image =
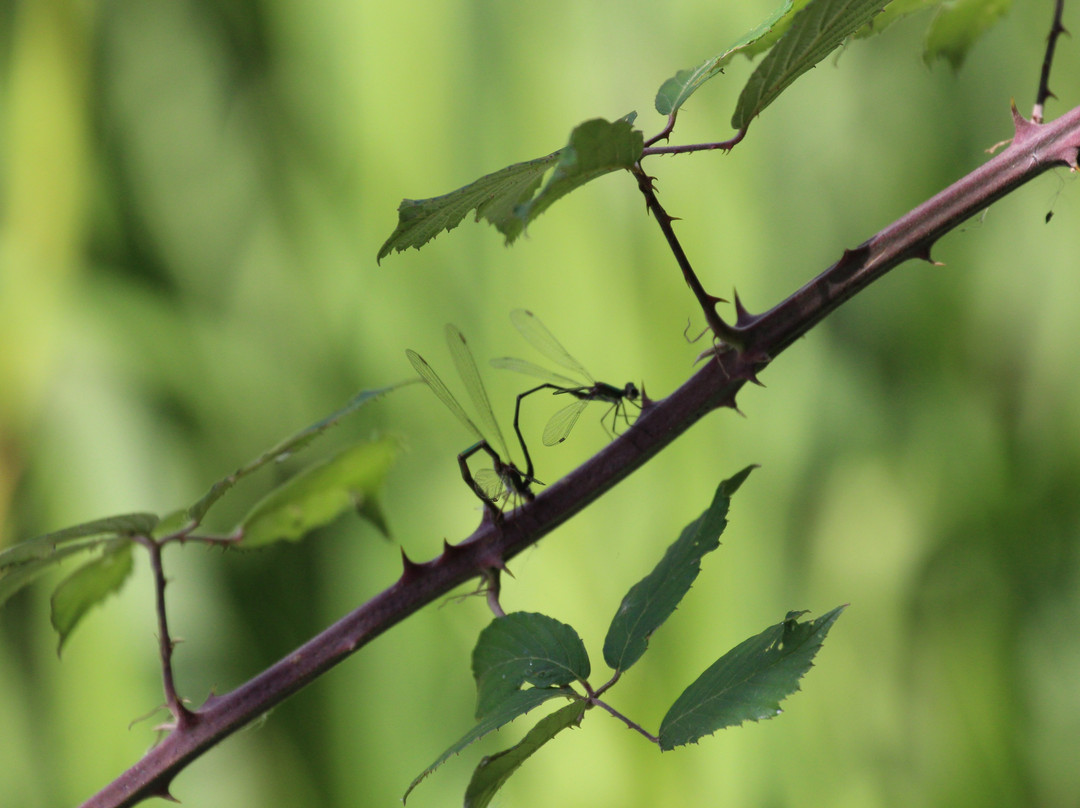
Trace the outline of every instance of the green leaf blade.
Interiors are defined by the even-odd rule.
[[[324,462],[302,471],[271,492],[253,507],[236,529],[241,537],[239,546],[249,549],[284,540],[299,540],[317,528],[327,525],[350,508],[356,509],[359,514],[372,520],[385,536],[387,530],[377,503],[381,488],[397,450],[397,442],[390,438],[384,438],[377,441],[359,443],[345,448]]]
[[[310,426],[283,440],[251,462],[213,484],[208,492],[187,510],[189,520],[197,524],[201,522],[211,507],[243,478],[257,471],[272,462],[279,461],[305,448],[328,430],[362,406],[406,385],[414,383],[415,378],[386,387],[362,391],[353,397],[344,407]]]
[[[120,539],[111,547],[107,547],[99,557],[82,565],[57,586],[51,598],[51,622],[60,637],[56,653],[60,653],[66,641],[89,610],[110,595],[118,591],[130,575],[133,568],[132,550],[133,542]]]
[[[633,128],[635,113],[613,122],[600,118],[584,122],[572,131],[568,145],[559,152],[558,163],[544,187],[536,197],[519,205],[515,211],[523,229],[561,198],[585,184],[613,171],[631,168],[640,159],[644,144],[644,137],[641,131]]]
[[[708,81],[723,72],[723,67],[740,51],[750,46],[768,34],[780,19],[792,9],[792,0],[785,1],[758,26],[740,38],[719,55],[694,68],[680,71],[661,85],[654,102],[656,110],[662,115],[671,115],[676,113],[689,97]]]
[[[411,247],[419,249],[444,231],[448,232],[458,226],[467,214],[475,210],[475,220],[485,219],[496,227],[506,238],[507,244],[512,243],[523,229],[523,224],[514,214],[515,208],[531,199],[540,185],[544,174],[558,162],[560,155],[558,151],[543,157],[511,165],[442,196],[418,200],[404,199],[398,209],[399,217],[397,227],[378,251],[377,262],[393,252],[401,252]]]
[[[0,569],[0,608],[15,594],[68,557],[78,553],[87,552],[111,540],[111,538],[98,538],[79,543],[65,545],[46,557],[32,559]]]
[[[533,754],[563,730],[579,723],[587,707],[585,700],[576,701],[541,719],[520,743],[504,751],[483,759],[477,767],[466,790],[464,801],[465,808],[486,808],[499,790],[516,770]]]
[[[720,658],[680,695],[663,719],[659,734],[661,750],[666,751],[677,746],[695,742],[703,736],[748,720],[760,721],[780,714],[779,702],[799,689],[799,681],[809,669],[828,632],[846,606],[841,606],[812,621],[799,622],[793,612],[784,621],[745,641]]]
[[[726,526],[731,497],[755,467],[751,465],[719,485],[709,508],[697,519],[686,527],[651,573],[632,587],[622,601],[609,627],[603,650],[605,661],[613,670],[622,671],[634,664],[646,651],[650,636],[674,611],[698,575],[702,556],[720,546],[719,538]]]
[[[587,678],[590,672],[590,662],[583,643],[573,628],[545,615],[536,613],[516,612],[494,619],[481,633],[473,652],[472,662],[473,674],[477,684],[477,719],[501,708],[501,704],[525,683],[539,687],[559,687]]]
[[[754,71],[740,95],[732,121],[732,127],[741,131],[799,77],[823,59],[849,36],[870,21],[887,4],[887,0],[811,0],[794,18],[789,27]]]
[[[472,729],[446,750],[431,764],[412,781],[402,798],[403,804],[418,784],[454,755],[459,753],[468,746],[491,732],[497,730],[552,698],[569,696],[568,691],[557,688],[531,688],[513,693],[500,704],[498,708],[482,718]]]
[[[923,58],[928,67],[938,59],[945,59],[955,72],[960,69],[968,53],[978,39],[982,36],[1008,12],[1013,0],[956,0],[956,2],[942,3],[928,28]]]

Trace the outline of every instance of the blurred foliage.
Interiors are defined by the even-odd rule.
[[[433,350],[447,320],[463,329],[480,361],[517,349],[507,311],[531,308],[600,378],[644,380],[649,395],[661,397],[687,376],[698,349],[682,337],[695,306],[629,178],[617,173],[567,197],[509,250],[491,229],[473,227],[375,266],[401,198],[427,198],[560,144],[579,122],[636,110],[647,137],[664,124],[650,109],[658,86],[680,67],[701,62],[762,20],[776,0],[737,4],[566,2],[534,7],[454,0],[406,10],[378,3],[10,0],[0,7],[0,536],[3,544],[114,512],[169,512],[281,438],[339,408],[356,392],[410,377],[404,349]],[[1004,200],[937,246],[945,268],[908,264],[859,297],[780,358],[739,401],[746,418],[720,412],[512,566],[503,606],[545,612],[600,637],[611,607],[722,479],[753,461],[762,465],[735,504],[723,546],[641,664],[620,685],[618,708],[655,727],[671,698],[717,645],[733,644],[783,611],[851,603],[814,675],[778,721],[744,727],[662,757],[615,722],[598,720],[531,758],[500,796],[505,805],[700,804],[880,806],[1075,805],[1080,708],[1080,377],[1071,371],[1080,298],[1076,191],[1067,172],[1055,172]],[[649,163],[704,283],[726,297],[734,285],[751,310],[770,306],[863,239],[984,160],[984,149],[1010,135],[1009,100],[1031,109],[1052,4],[1019,4],[971,51],[960,73],[921,63],[925,19],[916,14],[811,71],[764,113],[736,151]],[[489,618],[481,598],[425,610],[187,770],[173,786],[186,805],[393,805],[417,769],[446,746],[446,727],[468,726],[473,707],[468,651]],[[57,662],[44,585],[19,593],[0,615],[0,792],[10,808],[77,804],[132,763],[153,740],[152,721],[128,725],[162,701],[148,569],[137,553],[131,582],[86,619]],[[227,555],[190,547],[166,553],[178,686],[195,702],[244,680],[395,579],[399,558],[371,527],[345,516],[307,543]],[[396,539],[418,560],[469,531],[479,516],[453,461],[469,438],[419,385],[367,406],[320,447],[326,454],[374,431],[399,436],[408,450],[391,474],[382,509]],[[680,109],[678,142],[722,138],[750,64],[737,61]],[[550,483],[604,442],[602,428],[587,416],[564,445],[538,451],[538,476]],[[1077,48],[1067,38],[1059,45],[1049,117],[1080,102]],[[459,802],[470,763],[457,759],[414,800],[419,807]],[[216,516],[227,529],[266,492],[267,482],[245,481]],[[488,387],[506,425],[521,379],[491,371]]]

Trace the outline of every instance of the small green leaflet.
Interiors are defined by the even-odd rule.
[[[483,177],[461,188],[439,197],[418,200],[404,199],[399,206],[397,227],[378,251],[377,263],[393,251],[401,252],[411,247],[418,249],[444,231],[456,228],[470,211],[476,210],[475,222],[483,218],[495,226],[506,238],[506,244],[512,243],[523,229],[523,222],[514,215],[516,207],[532,198],[539,187],[543,176],[558,160],[560,155],[558,151],[544,157],[512,165]]]
[[[132,513],[98,519],[66,528],[36,537],[12,546],[0,553],[0,570],[36,559],[45,559],[52,555],[60,546],[88,539],[98,539],[91,546],[118,535],[149,535],[158,523],[158,516],[148,513]]]
[[[63,560],[68,557],[81,552],[86,552],[110,540],[106,538],[99,538],[92,541],[78,544],[71,544],[58,548],[48,558],[39,558],[6,567],[0,571],[0,608],[4,605],[9,598]]]
[[[99,557],[86,563],[77,569],[57,586],[51,598],[51,622],[59,637],[57,653],[61,652],[64,643],[89,609],[120,589],[133,569],[131,540],[119,539],[110,543]]]
[[[480,634],[472,656],[473,673],[477,686],[477,719],[501,708],[503,702],[525,683],[539,687],[562,686],[587,678],[591,670],[588,655],[582,642],[572,627],[544,615],[535,613],[516,612],[493,620]]]
[[[559,688],[531,688],[526,690],[517,691],[503,701],[499,709],[484,717],[465,735],[450,747],[412,781],[402,798],[403,804],[418,784],[451,757],[460,752],[470,744],[493,731],[497,730],[546,701],[558,697],[571,697],[573,692]]]
[[[732,121],[732,127],[741,131],[801,75],[819,62],[854,32],[864,25],[887,4],[887,0],[811,0],[794,18],[790,26],[754,71],[740,95]]]
[[[612,123],[602,119],[587,121],[574,129],[567,146],[542,158],[512,165],[447,194],[429,199],[403,200],[398,209],[399,217],[397,227],[378,252],[378,261],[395,251],[400,252],[412,247],[418,249],[433,239],[441,232],[456,228],[470,211],[476,210],[475,222],[485,218],[503,234],[507,245],[512,244],[530,223],[553,203],[576,188],[609,172],[632,167],[640,157],[644,139],[641,131],[633,129],[634,112]],[[543,189],[534,197],[546,172],[554,166],[554,171]]]
[[[328,524],[347,510],[354,508],[387,536],[388,529],[378,504],[378,495],[397,450],[397,442],[390,438],[384,438],[377,441],[360,443],[346,448],[324,462],[305,469],[271,492],[253,507],[237,529],[241,536],[240,546],[245,549],[259,547],[276,541],[300,539],[315,529]]]
[[[649,575],[633,586],[623,599],[609,628],[604,645],[604,661],[615,670],[626,670],[646,652],[650,635],[672,614],[699,574],[702,556],[720,546],[719,538],[728,523],[726,518],[731,497],[755,467],[751,465],[719,485],[709,508],[697,519],[686,526],[677,540],[667,550],[663,558]]]
[[[812,666],[812,661],[833,624],[846,606],[841,606],[812,621],[798,622],[799,612],[789,613],[784,621],[741,643],[718,660],[679,696],[663,719],[658,733],[662,752],[693,742],[720,729],[750,720],[758,721],[774,717],[780,713],[779,702],[799,689],[799,681]]]
[[[1012,4],[1011,0],[957,0],[940,6],[931,23],[927,33],[924,55],[924,60],[929,66],[937,59],[947,59],[954,71],[959,70],[970,49],[979,38],[1008,12]]]
[[[13,595],[65,559],[76,554],[93,550],[104,544],[133,535],[149,535],[158,523],[158,517],[148,513],[133,513],[98,519],[46,534],[12,546],[0,553],[0,608]]]
[[[655,109],[662,115],[674,115],[686,100],[707,81],[719,74],[735,54],[765,36],[781,18],[785,16],[792,8],[792,0],[784,0],[781,6],[777,9],[757,27],[740,38],[721,54],[692,69],[680,71],[661,86],[655,100]]]
[[[344,407],[274,446],[259,457],[212,485],[209,491],[197,502],[188,509],[188,517],[191,522],[200,523],[209,509],[242,478],[253,473],[271,462],[281,460],[306,447],[325,432],[361,406],[405,385],[413,383],[418,380],[410,380],[383,388],[362,391],[352,398]]]
[[[578,724],[587,707],[587,702],[576,701],[541,719],[520,743],[504,751],[483,759],[477,767],[466,790],[464,801],[465,808],[486,808],[502,786],[517,769],[533,754],[562,730]]]

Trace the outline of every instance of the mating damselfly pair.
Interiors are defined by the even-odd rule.
[[[458,455],[463,480],[496,517],[500,514],[498,503],[504,499],[533,499],[531,484],[539,482],[534,475],[534,464],[520,425],[521,406],[523,399],[543,390],[570,397],[572,401],[552,415],[543,432],[543,443],[550,447],[565,440],[587,406],[595,400],[610,405],[601,418],[602,425],[611,416],[611,432],[617,432],[620,418],[629,426],[628,404],[637,405],[640,394],[633,382],[620,387],[597,381],[558,341],[536,316],[524,309],[511,311],[511,320],[523,337],[537,350],[556,364],[581,378],[575,379],[524,359],[503,357],[490,361],[494,367],[512,370],[546,380],[541,384],[519,394],[515,406],[514,427],[525,461],[525,470],[519,469],[512,460],[474,359],[463,334],[453,325],[446,325],[445,334],[451,356],[482,426],[478,427],[432,367],[416,351],[406,350],[411,363],[424,382],[478,441]],[[487,454],[493,465],[472,475],[468,460],[479,451]]]

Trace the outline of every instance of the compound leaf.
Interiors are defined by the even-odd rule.
[[[404,199],[398,207],[398,225],[378,252],[377,261],[381,260],[393,251],[401,252],[411,247],[418,249],[444,231],[449,231],[458,226],[469,212],[476,210],[475,221],[484,218],[496,227],[506,238],[506,244],[512,243],[523,229],[523,223],[515,214],[516,207],[532,198],[539,186],[545,173],[559,160],[560,151],[543,157],[511,165],[442,196],[421,200]]]
[[[514,772],[533,754],[562,730],[578,724],[587,707],[585,700],[576,701],[541,719],[520,743],[502,752],[484,758],[476,768],[465,793],[464,808],[486,808],[498,791]]]
[[[650,635],[671,615],[698,575],[702,556],[720,546],[719,538],[726,526],[730,499],[755,466],[750,466],[719,485],[709,508],[697,519],[685,527],[680,536],[667,550],[664,556],[651,573],[632,587],[623,599],[609,628],[604,645],[604,661],[615,670],[626,670],[645,653]]]
[[[579,187],[612,171],[630,168],[640,159],[644,144],[643,132],[632,128],[636,113],[631,113],[614,122],[599,118],[584,122],[572,131],[568,145],[558,152],[558,163],[544,187],[536,197],[519,205],[515,212],[524,228],[559,199]]]
[[[784,0],[781,6],[777,9],[757,27],[741,37],[720,55],[706,61],[696,68],[680,71],[661,85],[655,100],[655,108],[661,115],[671,115],[677,112],[683,103],[706,82],[723,71],[723,67],[730,61],[736,53],[746,48],[766,35],[780,19],[792,9],[792,0]]]
[[[59,654],[65,642],[89,609],[120,588],[129,576],[133,568],[131,540],[115,540],[99,557],[83,564],[57,586],[51,598],[51,622],[59,637],[57,652]]]
[[[812,661],[833,624],[846,606],[841,606],[815,620],[798,623],[799,612],[789,613],[784,621],[745,641],[720,658],[680,695],[663,719],[659,734],[662,751],[693,742],[720,729],[750,720],[758,721],[774,717],[780,713],[779,702],[799,689],[799,681],[812,666]]]
[[[296,452],[306,447],[325,432],[360,407],[398,388],[416,382],[415,378],[383,388],[362,391],[352,398],[344,407],[301,431],[280,442],[257,458],[226,477],[214,483],[206,494],[188,509],[187,516],[193,522],[200,523],[209,509],[241,479],[255,472],[271,462],[284,460]]]
[[[887,0],[811,0],[793,19],[791,24],[751,75],[739,98],[731,125],[741,131],[801,75],[824,58],[846,38],[864,25],[887,4]]]
[[[480,634],[472,656],[473,673],[477,686],[477,718],[482,718],[493,711],[499,710],[504,701],[518,692],[523,684],[545,687],[559,687],[587,678],[590,672],[590,662],[583,643],[573,628],[550,617],[536,613],[517,612],[494,619]]]
[[[517,691],[502,701],[497,709],[485,716],[467,733],[450,747],[412,781],[402,798],[403,804],[413,789],[424,779],[452,756],[460,752],[469,745],[493,731],[497,730],[546,701],[561,696],[566,697],[570,695],[569,691],[559,688],[532,688]]]
[[[305,469],[271,492],[254,506],[238,527],[241,537],[240,546],[246,549],[262,546],[280,540],[299,540],[316,528],[327,525],[351,507],[370,520],[386,536],[387,528],[377,504],[378,495],[397,450],[397,443],[393,439],[384,438],[377,441],[360,443],[346,448],[322,463]]]

